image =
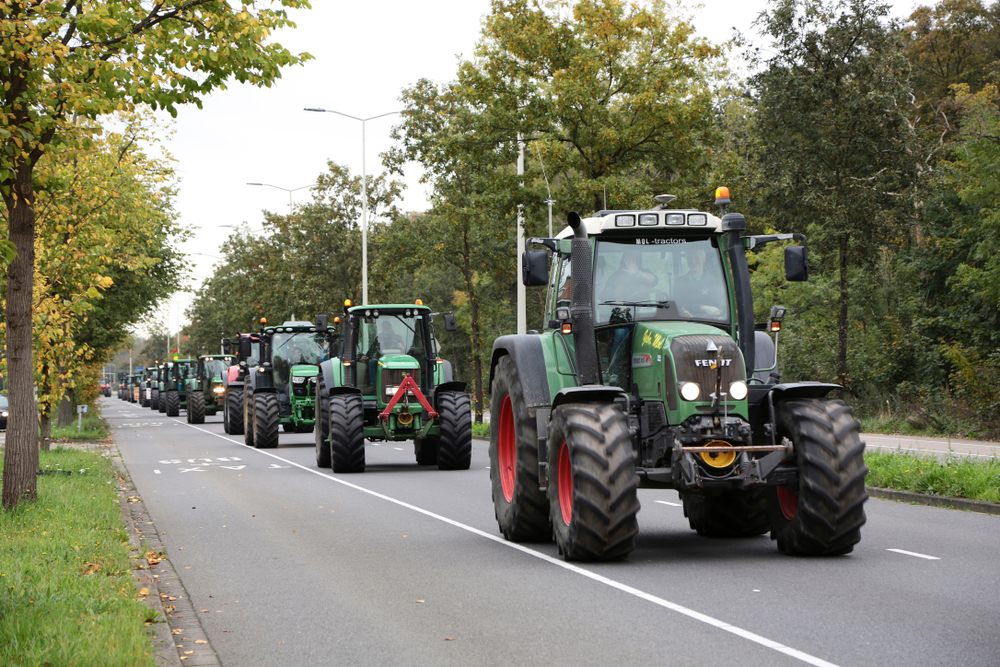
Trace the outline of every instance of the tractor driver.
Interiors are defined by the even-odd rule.
[[[699,318],[718,319],[724,316],[727,310],[725,302],[726,298],[725,286],[722,276],[716,271],[706,266],[707,252],[705,247],[699,244],[691,244],[685,253],[689,271],[681,276],[677,284],[680,305],[679,312],[682,317],[689,318],[694,317]]]

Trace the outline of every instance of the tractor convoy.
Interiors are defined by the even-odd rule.
[[[544,330],[496,338],[489,366],[490,406],[489,478],[499,533],[514,542],[554,541],[565,560],[594,561],[627,558],[638,534],[639,488],[677,490],[690,527],[704,537],[743,537],[769,533],[781,553],[828,557],[852,552],[866,518],[864,445],[850,407],[835,397],[841,386],[819,382],[782,382],[776,346],[786,308],[772,303],[766,321],[757,321],[748,266],[747,253],[773,242],[783,242],[786,280],[808,280],[807,238],[800,234],[747,235],[744,216],[728,212],[728,189],[715,192],[720,214],[670,207],[673,196],[660,195],[650,210],[603,210],[586,219],[570,212],[567,227],[554,238],[531,238],[521,260],[523,285],[545,287]],[[412,440],[417,465],[467,471],[472,459],[471,404],[464,382],[454,380],[451,363],[441,358],[433,324],[440,315],[446,331],[457,330],[453,313],[433,313],[418,300],[415,304],[345,304],[341,313],[317,315],[315,322],[291,321],[222,339],[222,354],[166,362],[119,377],[119,397],[176,417],[181,409],[193,425],[221,412],[224,431],[261,450],[278,447],[279,433],[313,433],[317,466],[340,474],[366,471],[365,442]]]

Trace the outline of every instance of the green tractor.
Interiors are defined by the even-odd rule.
[[[453,381],[451,363],[438,357],[438,346],[434,336],[431,310],[418,301],[416,305],[397,304],[350,307],[350,301],[345,303],[343,333],[333,338],[336,357],[322,363],[316,400],[316,411],[319,416],[315,440],[317,465],[341,473],[363,472],[365,468],[365,439],[376,441],[414,440],[416,461],[421,465],[436,465],[443,470],[467,470],[471,461],[471,406],[464,382]],[[444,314],[446,330],[454,331],[456,327],[454,315]],[[327,331],[328,317],[323,315],[318,318],[317,330]]]
[[[144,368],[144,379],[141,385],[142,389],[141,403],[142,407],[148,407],[153,410],[158,410],[160,390],[160,379],[163,371],[162,367],[157,360],[156,365]]]
[[[185,359],[167,362],[161,375],[160,388],[160,394],[161,412],[165,412],[166,416],[173,417],[179,416],[180,410],[187,408],[188,386],[188,380],[194,377],[198,361],[194,359]]]
[[[315,393],[319,364],[328,358],[329,340],[327,333],[318,331],[314,323],[290,321],[277,326],[264,327],[257,342],[259,353],[256,368],[248,367],[243,380],[243,430],[245,442],[248,446],[264,449],[277,447],[279,426],[286,432],[307,433],[313,430],[315,422]],[[248,340],[239,344],[249,346],[253,343]]]
[[[187,396],[186,415],[188,423],[197,424],[204,423],[206,415],[212,416],[223,410],[224,392],[223,377],[227,375],[229,367],[234,364],[234,357],[230,355],[203,355],[198,358],[195,372],[187,380]]]
[[[826,396],[840,386],[815,382],[780,383],[775,340],[764,329],[778,331],[784,307],[772,307],[770,325],[756,326],[746,252],[775,241],[802,241],[784,248],[786,280],[806,281],[808,272],[805,237],[799,234],[748,236],[743,215],[726,213],[728,190],[720,188],[715,197],[723,215],[669,208],[672,195],[659,195],[655,209],[634,211],[602,211],[585,220],[571,213],[568,227],[555,238],[529,241],[544,248],[523,253],[522,283],[548,286],[545,332],[496,338],[490,367],[491,395],[490,472],[495,513],[501,533],[510,541],[554,540],[568,560],[603,560],[625,557],[635,548],[639,487],[678,490],[689,525],[701,535],[733,537],[770,533],[781,552],[808,555],[848,554],[859,540],[866,502],[864,448],[851,407]]]

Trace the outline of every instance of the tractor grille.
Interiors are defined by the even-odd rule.
[[[420,369],[383,369],[381,374],[382,382],[382,386],[380,389],[380,398],[387,401],[388,397],[385,394],[385,387],[392,386],[399,386],[402,382],[405,374],[409,374],[419,386],[420,384]]]
[[[707,362],[714,360],[716,354],[705,351],[710,340],[721,350],[724,364],[722,375],[722,391],[727,391],[730,384],[737,380],[745,380],[745,368],[736,342],[728,336],[720,335],[688,335],[675,338],[671,344],[671,351],[676,369],[678,383],[694,381],[702,388],[702,401],[710,393],[714,391],[717,373]]]
[[[306,382],[298,384],[292,383],[292,392],[295,397],[309,397],[315,395],[315,389],[316,385],[315,381],[315,377],[311,378],[307,378]]]

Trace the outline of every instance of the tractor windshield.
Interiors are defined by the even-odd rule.
[[[359,317],[356,357],[361,362],[358,367],[358,387],[374,387],[375,380],[377,360],[387,354],[403,354],[411,356],[423,367],[428,358],[424,315],[418,313],[407,317],[403,314]]]
[[[710,240],[691,240],[669,238],[601,239],[598,244],[595,262],[595,301],[596,323],[622,323],[637,320],[701,320],[725,323],[730,321],[728,290],[718,249],[713,247]]]
[[[205,359],[205,368],[206,376],[210,379],[216,377],[220,377],[226,374],[229,367],[232,363],[232,359]]]
[[[275,386],[280,389],[286,387],[289,381],[291,367],[298,365],[317,365],[328,359],[327,338],[321,333],[303,331],[291,333],[274,333],[272,340],[272,361],[274,369]]]

